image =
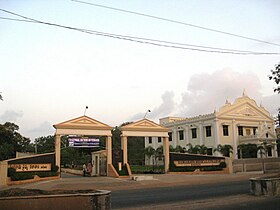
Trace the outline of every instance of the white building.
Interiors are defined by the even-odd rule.
[[[264,143],[270,146],[267,155],[272,157],[276,157],[276,136],[274,128],[274,119],[266,109],[262,105],[258,106],[255,101],[247,96],[244,92],[242,97],[237,98],[233,104],[226,101],[225,105],[220,108],[219,111],[215,111],[211,114],[201,115],[192,118],[174,117],[168,117],[160,119],[160,125],[164,126],[170,129],[169,134],[169,142],[174,148],[178,145],[187,149],[189,143],[193,145],[205,145],[207,148],[207,154],[212,155],[219,144],[224,145],[231,145],[233,148],[233,158],[238,158],[238,145],[250,143],[260,145]],[[145,147],[151,146],[155,149],[162,145],[162,141],[160,138],[150,137],[146,137],[145,142]]]

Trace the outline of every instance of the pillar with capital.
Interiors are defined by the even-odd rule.
[[[164,157],[165,163],[165,172],[166,174],[169,170],[169,139],[168,137],[164,137],[163,140]]]
[[[107,164],[112,164],[112,140],[111,136],[107,136],[106,141],[106,150],[107,160]]]
[[[238,159],[238,155],[237,152],[238,154],[237,145],[237,134],[236,125],[236,121],[234,120],[232,120],[232,126],[233,142],[233,155],[234,159]]]
[[[61,136],[57,134],[55,136],[55,160],[56,158],[55,164],[59,167],[58,171],[60,172],[61,170],[60,163],[61,153],[60,149],[61,151]]]
[[[200,145],[203,145],[203,126],[201,121],[199,124],[199,133],[200,141]]]
[[[121,147],[123,151],[123,164],[124,164],[128,163],[127,152],[127,136],[121,136]]]

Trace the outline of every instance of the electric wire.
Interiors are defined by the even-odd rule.
[[[47,22],[42,21],[27,17],[7,10],[1,9],[0,10],[1,11],[18,17],[25,18],[23,19],[16,19],[12,18],[0,17],[0,19],[3,19],[15,21],[21,21],[25,22],[38,23],[53,26],[72,30],[95,35],[108,37],[118,39],[135,42],[143,44],[147,44],[162,47],[174,48],[188,50],[199,51],[203,52],[220,53],[229,54],[250,55],[276,55],[280,54],[280,53],[270,52],[259,52],[247,51],[235,50],[219,48],[209,47],[203,46],[193,45],[178,43],[171,42],[145,38],[128,36],[107,33],[96,31],[85,29],[78,28]],[[188,47],[183,47],[186,46],[192,46],[192,48]],[[174,44],[172,45],[167,45],[169,44]],[[200,48],[205,48],[203,49],[198,49]]]
[[[201,26],[188,23],[174,20],[160,17],[142,13],[127,10],[111,7],[102,5],[84,1],[76,0],[71,0],[71,1],[83,4],[91,5],[92,6],[99,7],[112,10],[123,12],[146,17],[160,20],[173,23],[179,24],[183,25],[197,28],[209,31],[223,34],[236,37],[245,39],[249,40],[263,43],[278,46],[280,46],[280,44],[270,42],[258,39],[245,36],[232,33],[214,29],[209,28]]]

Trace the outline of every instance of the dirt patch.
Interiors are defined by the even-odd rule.
[[[50,195],[67,194],[79,194],[94,193],[99,191],[93,190],[52,190],[46,191],[48,190],[32,189],[14,188],[11,189],[5,190],[4,191],[0,191],[0,197],[7,197],[26,196],[31,196],[46,195]]]

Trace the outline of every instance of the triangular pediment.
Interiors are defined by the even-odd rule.
[[[217,114],[218,117],[233,118],[248,118],[261,120],[265,121],[267,120],[271,120],[272,118],[267,110],[266,110],[262,107],[257,106],[256,102],[253,100],[247,97],[248,98],[243,98],[236,100],[235,104],[230,105],[226,105],[222,107],[221,108]]]
[[[95,129],[110,130],[113,128],[109,126],[92,118],[86,116],[82,116],[71,120],[70,120],[54,125],[55,128],[72,129]]]
[[[126,125],[120,129],[129,131],[127,130],[144,131],[167,131],[168,129],[150,120],[146,119],[142,119],[142,120]]]

